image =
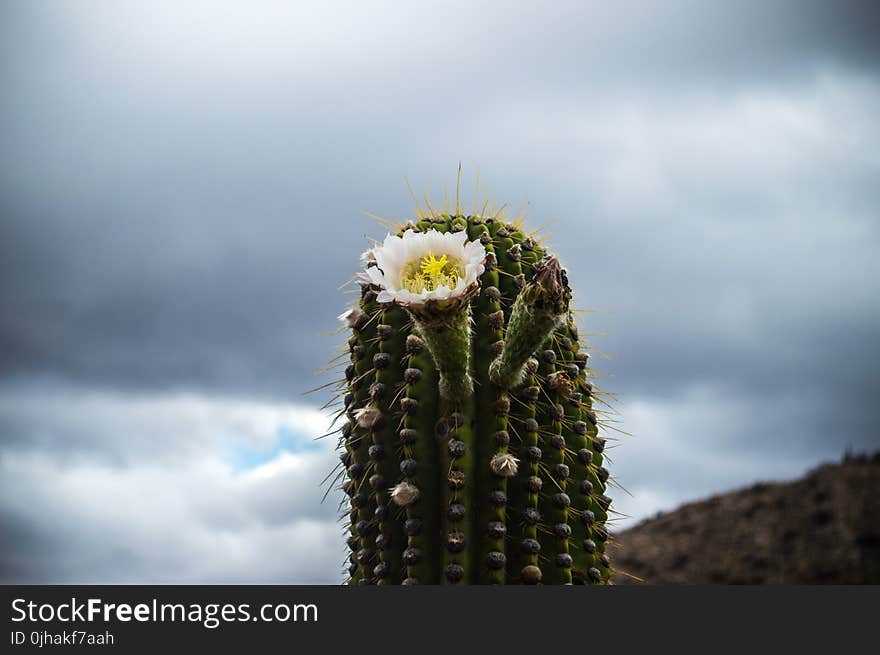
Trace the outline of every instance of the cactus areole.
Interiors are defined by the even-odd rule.
[[[340,444],[350,548],[349,584],[606,584],[611,573],[605,550],[610,499],[605,494],[608,472],[603,466],[604,443],[593,406],[597,392],[569,305],[571,292],[564,268],[537,241],[498,215],[439,214],[425,212],[361,256],[364,267],[356,276],[360,289],[358,304],[339,317],[351,332],[348,342],[350,361],[340,388],[344,404]]]

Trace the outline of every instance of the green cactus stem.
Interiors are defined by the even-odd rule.
[[[401,228],[397,236],[458,235],[485,256],[475,283],[451,299],[401,303],[380,283],[387,269],[361,276],[359,303],[343,317],[351,333],[347,344],[349,361],[338,391],[343,401],[340,443],[348,528],[349,584],[604,584],[610,579],[611,566],[605,551],[610,500],[606,494],[609,476],[603,460],[606,441],[598,410],[605,398],[598,389],[569,306],[571,291],[560,263],[517,225],[494,214],[460,215],[430,212]],[[442,274],[454,281],[458,264],[450,257]]]
[[[439,390],[441,397],[452,403],[461,402],[473,393],[473,384],[470,372],[471,348],[470,330],[471,314],[470,305],[471,293],[464,296],[446,301],[430,301],[423,305],[408,308],[415,321],[418,332],[422,337],[432,357],[439,374]]]
[[[517,296],[511,311],[506,339],[501,353],[490,365],[489,372],[491,381],[502,388],[510,388],[520,384],[525,374],[524,368],[527,360],[568,314],[571,292],[565,272],[560,266],[557,258],[551,256],[534,265],[532,279]]]

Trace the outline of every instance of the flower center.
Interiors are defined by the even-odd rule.
[[[417,260],[411,262],[404,267],[401,286],[412,293],[418,293],[434,290],[441,286],[446,286],[453,289],[461,275],[461,271],[458,261],[444,254],[438,259],[432,252]]]

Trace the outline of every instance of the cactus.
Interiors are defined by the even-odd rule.
[[[432,252],[405,270],[407,291],[395,296],[384,289],[379,248],[365,254],[366,270],[359,274],[359,303],[340,317],[350,331],[344,380],[340,381],[340,479],[345,492],[344,517],[348,524],[349,584],[604,584],[610,579],[610,564],[605,552],[610,499],[605,494],[609,475],[603,464],[604,439],[593,403],[602,402],[568,302],[571,296],[565,272],[535,239],[498,213],[484,212],[463,217],[457,208],[449,213],[419,210],[418,220],[401,227],[389,239],[455,237],[470,249],[463,259],[480,256],[479,265],[468,269],[476,281],[467,288],[463,262]],[[431,289],[450,291],[457,281],[459,289],[444,299],[431,298]]]

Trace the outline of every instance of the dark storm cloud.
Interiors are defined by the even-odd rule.
[[[363,211],[406,219],[413,210],[402,177],[437,197],[463,161],[462,196],[470,207],[477,169],[488,191],[515,208],[528,203],[530,224],[549,224],[550,241],[570,268],[580,306],[603,310],[582,316],[583,331],[613,360],[595,359],[605,386],[622,395],[623,428],[637,434],[615,451],[615,472],[638,500],[621,508],[635,515],[761,476],[795,475],[818,459],[877,446],[880,337],[880,267],[877,263],[880,153],[877,12],[872,3],[617,3],[585,10],[582,3],[412,7],[350,4],[327,9],[282,2],[208,9],[187,3],[4,4],[0,43],[4,101],[0,109],[0,370],[3,374],[0,464],[26,489],[61,466],[45,453],[70,459],[63,489],[126,488],[113,470],[169,464],[172,473],[137,480],[174,487],[190,475],[236,492],[241,505],[230,509],[198,495],[180,518],[207,528],[185,543],[164,543],[175,554],[168,579],[178,578],[224,520],[237,529],[248,512],[287,527],[241,536],[257,544],[237,570],[242,574],[298,520],[329,521],[297,505],[278,507],[270,484],[252,495],[216,473],[193,472],[186,463],[218,448],[205,434],[232,434],[220,409],[231,396],[276,403],[327,380],[313,375],[331,355],[338,337],[328,337],[347,298],[336,288],[348,278],[367,239],[384,233]],[[136,546],[163,513],[159,505],[119,539],[112,570],[148,576],[156,564]],[[22,545],[52,541],[41,522],[10,500],[2,514]],[[67,506],[46,494],[42,506],[87,518],[82,544],[96,543],[105,520],[96,505]],[[198,393],[216,419],[207,427],[166,395],[174,390]],[[5,567],[36,575],[43,559],[38,548],[25,566],[9,543]],[[40,580],[75,579],[75,561],[68,560]],[[185,579],[208,580],[224,567],[218,559]],[[109,563],[77,578],[98,581]],[[248,406],[248,421],[265,410]]]
[[[574,190],[535,175],[528,159],[576,160],[603,169],[603,156],[587,143],[573,153],[569,134],[518,153],[524,163],[513,167],[504,159],[517,152],[516,141],[561,110],[590,113],[620,99],[646,108],[700,89],[723,94],[705,75],[723,84],[768,86],[811,77],[819,65],[875,66],[877,42],[866,37],[874,20],[866,4],[735,6],[708,12],[700,4],[662,4],[646,10],[641,3],[613,12],[564,5],[549,14],[536,8],[469,14],[466,22],[453,12],[432,16],[460,40],[441,54],[410,41],[382,45],[355,29],[354,45],[336,44],[342,53],[334,56],[326,43],[305,45],[326,55],[328,76],[301,67],[302,49],[294,39],[282,48],[272,39],[231,56],[203,34],[204,45],[164,44],[162,29],[175,36],[174,20],[189,17],[185,9],[140,29],[129,24],[142,15],[134,8],[71,9],[69,16],[35,4],[11,6],[10,101],[3,111],[8,143],[3,159],[3,369],[15,373],[41,372],[121,384],[197,384],[289,393],[288,379],[300,379],[320,366],[313,335],[329,328],[340,301],[334,287],[344,280],[366,235],[381,232],[359,213],[363,210],[408,212],[400,177],[407,172],[418,183],[449,179],[457,158],[483,166],[493,187],[530,197],[541,212],[549,209],[541,196]],[[512,102],[529,106],[528,116],[511,121],[509,134],[486,127],[492,111]],[[703,201],[710,209],[752,198],[735,186]],[[610,228],[605,243],[632,244],[638,230]],[[428,13],[403,18],[406,25],[433,18]],[[490,41],[467,39],[484,31],[500,35]],[[391,24],[388,41],[405,29]],[[588,79],[608,75],[598,89]],[[362,75],[372,60],[379,69]]]

